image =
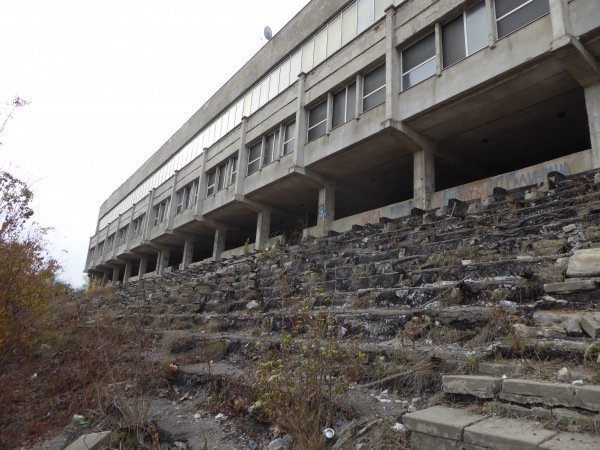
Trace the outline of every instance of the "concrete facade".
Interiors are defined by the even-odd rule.
[[[291,239],[308,234],[320,236],[356,225],[409,214],[413,208],[427,209],[445,205],[450,198],[468,199],[477,194],[521,180],[531,181],[550,166],[574,173],[600,167],[600,10],[594,0],[312,0],[117,190],[101,206],[96,230],[90,240],[85,272],[94,277],[113,284],[166,273],[209,259],[216,259],[267,248],[274,237]]]

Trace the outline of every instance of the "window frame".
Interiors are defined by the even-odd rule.
[[[248,176],[260,170],[263,150],[263,141],[261,137],[261,140],[252,145],[248,147],[247,160],[247,171],[246,175]],[[254,159],[250,161],[252,151],[257,148],[259,149],[258,156]],[[258,162],[257,168],[251,171],[250,170],[251,165]]]
[[[210,197],[212,195],[216,192],[215,188],[216,184],[216,169],[213,170],[207,173],[207,180],[206,197]]]
[[[328,117],[327,104],[327,99],[323,100],[314,106],[308,111],[307,132],[307,143],[313,141],[326,134],[327,134],[327,121]],[[311,117],[311,113],[320,107],[324,107],[325,113],[325,117],[321,120],[311,126],[310,123]],[[323,132],[311,138],[310,136],[310,132],[320,126],[323,126]]]
[[[401,91],[404,91],[422,82],[435,75],[436,73],[435,66],[433,73],[420,80],[409,86],[405,86],[405,76],[418,69],[426,64],[436,60],[437,54],[435,47],[435,31],[432,32],[423,37],[408,47],[402,50],[400,57],[401,71]],[[421,62],[407,71],[404,71],[404,55],[407,50],[409,50],[418,44],[426,39],[432,38],[434,42],[434,54],[427,59]]]
[[[354,81],[343,88],[337,92],[333,95],[332,110],[332,129],[340,126],[351,120],[356,119],[356,82]],[[344,104],[343,108],[344,116],[342,122],[336,124],[335,120],[336,114],[336,97],[344,92]],[[348,106],[349,91],[352,86],[354,86],[354,98],[350,118]]]
[[[361,108],[363,112],[370,110],[384,103],[385,103],[385,91],[386,87],[385,68],[386,62],[378,66],[363,76],[363,87]],[[372,91],[368,93],[365,93],[366,84],[365,79],[376,72],[383,68],[384,73],[384,77],[383,84]],[[372,105],[365,109],[365,99],[374,95],[378,93],[383,90],[384,92],[383,99],[378,103]]]
[[[294,152],[295,148],[296,126],[296,120],[294,119],[284,125],[283,130],[283,135],[281,141],[282,141],[281,148],[281,156],[285,156],[289,154]],[[292,133],[292,137],[287,140],[285,140],[286,135],[288,130],[288,127],[292,125],[292,123],[294,127]],[[286,147],[288,143],[292,143],[292,150],[286,152]]]
[[[482,47],[472,51],[469,47],[469,40],[468,13],[473,11],[479,7],[483,7],[485,17],[487,18],[485,11],[485,0],[481,0],[480,2],[473,5],[457,16],[443,24],[441,28],[442,44],[442,69],[446,69],[459,62],[467,58],[489,46],[489,41]],[[459,18],[462,18],[462,28],[463,32],[462,35],[464,46],[464,56],[457,60],[446,65],[445,56],[445,45],[446,41],[444,38],[444,28]],[[487,21],[486,19],[485,27],[487,28]]]
[[[218,165],[216,170],[217,172],[216,192],[218,192],[226,188],[227,186],[227,160],[226,162],[219,165]]]
[[[276,161],[278,157],[278,152],[276,151],[279,139],[279,128],[274,131],[266,136],[262,162],[263,167]],[[272,139],[270,143],[270,139]]]
[[[497,15],[497,0],[494,0],[494,7],[493,11],[494,17],[495,30],[498,41],[499,40],[515,32],[539,19],[544,16],[550,13],[549,0],[523,0],[522,4],[499,17]],[[544,12],[543,14],[523,23],[516,28],[506,33],[501,35],[498,25],[500,21],[510,16],[516,12],[524,8],[529,5],[533,4],[536,2],[545,2],[548,6],[548,11]]]

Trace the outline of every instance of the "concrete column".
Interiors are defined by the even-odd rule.
[[[174,218],[176,210],[176,202],[177,182],[178,178],[179,170],[175,170],[173,177],[173,185],[171,189],[171,195],[170,202],[169,215],[167,225],[167,230],[172,230],[173,226]]]
[[[149,196],[145,223],[143,233],[143,237],[142,241],[146,241],[148,239],[149,231],[152,225],[153,221],[152,213],[153,209],[153,204],[155,192],[155,189],[151,189],[149,192]]]
[[[133,231],[133,225],[135,212],[136,208],[134,207],[137,205],[133,204],[131,212],[131,215],[128,226],[128,233],[126,241],[126,246],[125,251],[129,251],[131,246],[130,243],[131,238]]]
[[[433,149],[430,146],[414,153],[413,157],[414,161],[413,180],[413,185],[414,197],[413,201],[415,207],[427,210],[431,208],[431,198],[435,190],[434,155]]]
[[[113,286],[117,286],[118,284],[120,273],[120,269],[119,267],[115,267],[113,270],[112,283]]]
[[[193,260],[194,245],[192,240],[187,239],[184,244],[184,248],[182,264],[183,269],[188,268],[192,262]]]
[[[394,120],[399,112],[400,72],[400,67],[396,38],[396,7],[392,5],[385,10],[386,14],[386,92],[385,115],[385,120]]]
[[[216,229],[215,232],[214,242],[213,249],[213,261],[217,261],[220,260],[222,252],[223,252],[225,248],[227,229]]]
[[[304,149],[307,138],[307,112],[305,108],[305,89],[306,73],[301,73],[298,79],[298,90],[297,97],[298,95],[296,118],[296,122],[295,151],[293,157],[293,162],[295,166],[304,167]]]
[[[327,185],[319,190],[318,212],[316,232],[318,237],[323,237],[327,235],[331,228],[335,215],[335,189],[334,185]]]
[[[158,256],[157,271],[159,275],[163,275],[164,274],[166,269],[169,265],[170,248],[169,247],[165,247],[165,248],[159,251]]]
[[[497,35],[495,17],[495,13],[493,4],[493,0],[485,0],[486,14],[487,18],[488,36],[489,47],[492,49],[496,47]]]
[[[442,52],[443,54],[442,45],[442,30],[440,22],[436,22],[435,27],[435,40],[436,62],[436,73],[438,77],[442,75]]]
[[[593,168],[600,168],[600,82],[597,82],[584,87],[584,93],[588,118],[590,137],[592,152],[592,162]]]
[[[361,74],[357,74],[356,79],[356,87],[355,116],[356,120],[360,120],[360,117],[362,113],[362,106],[363,84],[363,78]]]
[[[112,258],[116,258],[117,254],[118,254],[119,240],[120,227],[122,214],[119,214],[117,222],[117,226],[114,235],[115,236],[113,241]]]
[[[138,275],[139,279],[142,279],[144,274],[147,272],[148,258],[144,256],[140,258],[139,274]]]
[[[102,287],[103,286],[107,285],[108,281],[109,273],[108,271],[103,271],[103,275],[101,283]]]
[[[132,267],[132,263],[128,261],[127,261],[125,265],[124,274],[123,283],[127,283],[130,277],[131,277]]]
[[[196,218],[201,218],[203,214],[203,207],[204,199],[206,198],[207,180],[206,166],[207,160],[208,149],[204,148],[202,156],[201,174],[199,182],[198,199],[196,206],[195,214]],[[238,179],[240,175],[238,172]]]
[[[560,39],[570,34],[568,19],[568,7],[567,0],[550,0],[549,3],[551,20],[554,40]]]
[[[256,235],[254,248],[258,251],[264,251],[266,247],[267,240],[269,239],[270,229],[271,215],[271,211],[268,209],[264,209],[258,213]]]
[[[244,181],[247,173],[248,157],[248,152],[246,144],[247,140],[247,117],[243,116],[241,120],[240,135],[240,146],[238,158],[238,170],[236,183],[235,188],[235,195],[244,195]]]

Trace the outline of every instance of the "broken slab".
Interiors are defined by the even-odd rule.
[[[442,378],[443,391],[447,394],[465,394],[472,395],[478,398],[487,399],[493,399],[500,391],[502,387],[502,378],[487,376],[450,375],[444,375]]]
[[[600,436],[597,436],[579,433],[560,433],[549,440],[543,443],[539,447],[540,450],[596,450],[600,448]]]
[[[544,289],[547,294],[567,294],[579,292],[583,292],[592,290],[596,289],[596,283],[592,280],[577,280],[573,281],[569,281],[554,283],[549,283],[544,285]]]
[[[577,386],[575,394],[575,406],[588,410],[596,412],[600,412],[600,386],[594,385],[588,385],[586,386]]]
[[[558,432],[545,429],[541,424],[532,421],[502,418],[492,418],[477,423],[464,429],[463,443],[482,447],[487,449],[518,450],[537,450],[539,445],[555,436]]]
[[[600,249],[596,248],[589,249],[575,250],[569,260],[566,275],[568,277],[591,277],[600,276]]]
[[[80,436],[77,440],[70,444],[65,450],[94,450],[99,449],[103,446],[107,445],[110,441],[112,437],[112,431],[104,431],[106,432],[92,433]]]
[[[537,404],[539,403],[552,406],[566,406],[571,407],[575,406],[575,387],[570,384],[564,383],[546,383],[529,380],[524,380],[508,379],[503,382],[502,390],[499,395],[501,399],[522,404]]]
[[[600,314],[587,314],[582,316],[580,320],[580,326],[589,336],[593,338],[597,338],[600,334]]]
[[[435,406],[419,411],[404,415],[402,419],[405,427],[411,431],[456,441],[461,441],[463,437],[463,432],[466,427],[485,419],[484,416],[460,409],[449,408],[442,406]]]

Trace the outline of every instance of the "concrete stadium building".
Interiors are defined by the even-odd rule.
[[[427,209],[445,206],[450,198],[468,200],[489,195],[496,186],[509,189],[542,181],[548,172],[558,170],[568,175],[600,167],[600,3],[595,0],[312,0],[101,205],[96,230],[90,241],[85,271],[92,276],[114,284],[157,275],[213,260],[262,249],[278,239],[345,231],[356,225],[409,215],[414,208]]]

